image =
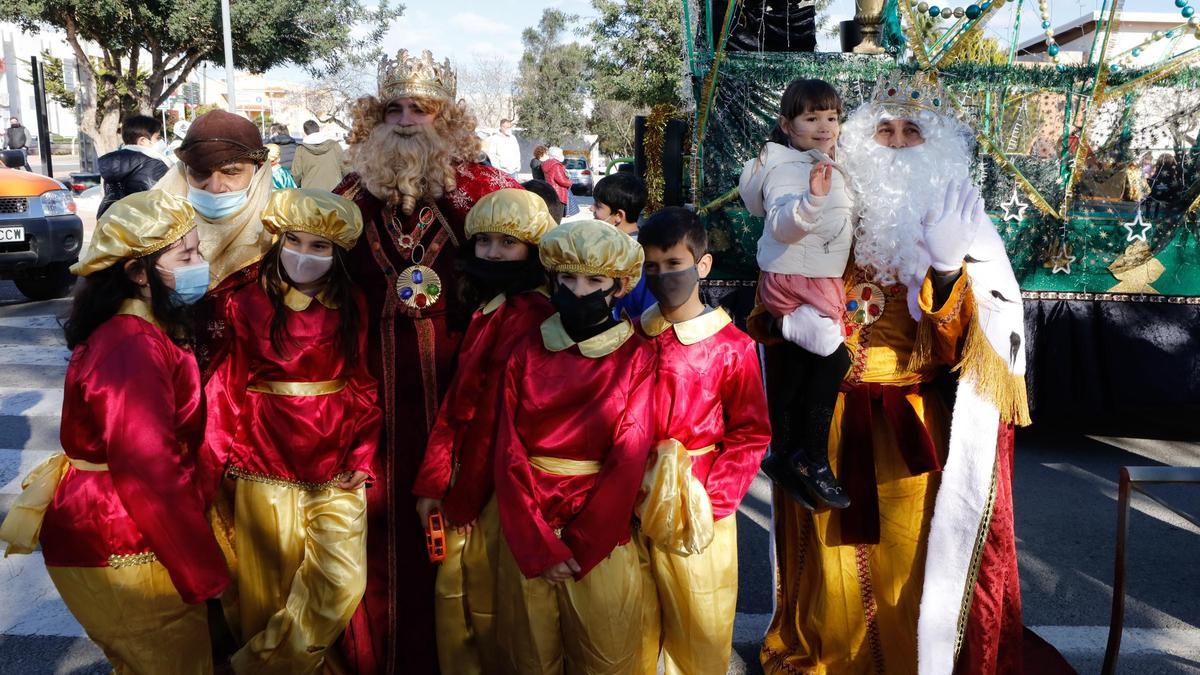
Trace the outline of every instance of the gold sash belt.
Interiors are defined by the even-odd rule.
[[[340,474],[322,483],[317,483],[297,481],[282,477],[265,475],[250,472],[235,465],[230,465],[226,472],[229,477],[240,480],[246,480],[279,487],[297,489],[309,491],[317,491],[331,488],[335,486],[341,481],[345,474]]]
[[[576,460],[547,456],[530,456],[529,461],[534,467],[543,472],[560,476],[574,476],[591,475],[599,473],[602,467],[601,462],[592,460]]]
[[[321,396],[336,393],[344,389],[347,383],[345,378],[325,381],[309,382],[295,382],[261,381],[251,384],[247,387],[248,391],[267,394],[287,396]]]
[[[712,452],[716,447],[712,445],[696,450],[689,450],[676,439],[670,438],[657,443],[651,453],[651,460],[642,481],[642,499],[635,508],[642,533],[653,541],[656,546],[672,554],[686,556],[698,553],[706,549],[714,538],[714,523],[711,502],[706,489],[692,473],[692,458]]]
[[[81,471],[95,472],[108,471],[108,465],[89,462],[81,459],[69,458],[62,451],[54,454],[30,472],[22,482],[23,491],[16,499],[0,527],[0,539],[9,542],[5,555],[31,553],[37,545],[44,516],[68,467],[72,466]]]

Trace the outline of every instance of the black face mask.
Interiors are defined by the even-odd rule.
[[[671,309],[682,306],[690,299],[693,290],[699,282],[699,274],[696,265],[690,268],[672,272],[646,275],[646,287],[659,303],[661,307]]]
[[[544,276],[539,265],[531,265],[528,260],[495,261],[472,257],[467,262],[466,271],[474,280],[498,292],[513,293],[531,289],[542,283]]]
[[[564,285],[559,285],[551,298],[551,302],[558,311],[565,330],[574,342],[581,342],[607,329],[616,323],[612,318],[612,311],[606,299],[616,288],[615,283],[612,288],[598,290],[584,296],[577,296]]]

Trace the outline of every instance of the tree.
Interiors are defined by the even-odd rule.
[[[381,48],[373,46],[356,50],[349,50],[335,71],[315,80],[300,92],[289,97],[292,104],[302,107],[317,121],[322,124],[334,123],[348,132],[351,127],[350,111],[355,101],[362,96],[376,93],[378,84],[376,75],[379,64],[385,55]]]
[[[680,93],[685,74],[684,59],[682,4],[677,0],[592,0],[598,15],[588,26],[587,32],[595,45],[591,60],[593,90],[597,99],[609,99],[629,103],[642,109],[664,103],[678,106],[682,104]]]
[[[502,58],[487,58],[477,57],[472,64],[458,70],[458,95],[465,100],[474,113],[480,125],[484,127],[498,127],[501,118],[515,118],[514,103],[514,72],[511,64]]]
[[[589,122],[589,130],[598,136],[600,151],[608,157],[625,157],[632,156],[634,152],[634,139],[633,118],[637,115],[646,112],[626,102],[607,99],[594,102]]]
[[[577,18],[556,9],[546,9],[537,27],[524,29],[522,36],[524,51],[520,62],[515,105],[517,116],[529,137],[557,145],[570,136],[580,134],[585,127],[584,100],[587,92],[585,82],[588,58],[587,49],[575,42],[562,42],[564,35]]]
[[[0,0],[0,13],[29,33],[51,26],[63,30],[75,54],[79,72],[78,98],[81,109],[80,131],[92,138],[101,154],[115,148],[120,141],[116,131],[123,113],[153,113],[201,62],[223,64],[222,26],[219,0],[109,0],[79,3],[72,0]],[[331,0],[322,3],[303,0],[234,0],[230,8],[236,67],[258,73],[288,63],[307,67],[317,76],[338,71],[342,55],[348,50],[379,43],[391,21],[403,12],[403,6],[390,6],[387,0],[369,6],[362,0]],[[351,34],[356,24],[370,27],[366,35],[357,39]],[[86,42],[99,48],[100,55],[92,60],[85,49]]]

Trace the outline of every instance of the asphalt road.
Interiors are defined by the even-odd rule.
[[[1120,466],[1159,465],[1200,466],[1200,445],[1174,442],[1018,433],[1014,492],[1025,623],[1062,651],[1080,673],[1098,673],[1106,640],[1110,604],[1116,510],[1116,482]],[[1129,587],[1120,673],[1200,673],[1200,530],[1144,496],[1137,496],[1130,521]],[[66,315],[67,301],[28,303],[10,282],[0,282],[0,513],[7,511],[31,462],[57,448],[58,404],[65,367],[65,353],[54,317]],[[15,556],[0,560],[0,674],[108,673],[102,654],[82,633],[58,600],[37,557]],[[772,610],[773,584],[769,553],[770,491],[760,475],[738,514],[740,579],[735,654],[729,673],[758,673],[757,647]],[[1150,492],[1189,513],[1200,514],[1200,488],[1158,487]]]

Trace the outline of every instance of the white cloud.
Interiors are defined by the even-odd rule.
[[[473,34],[500,34],[511,33],[514,29],[501,21],[472,12],[460,12],[451,17],[451,24],[465,32]]]

